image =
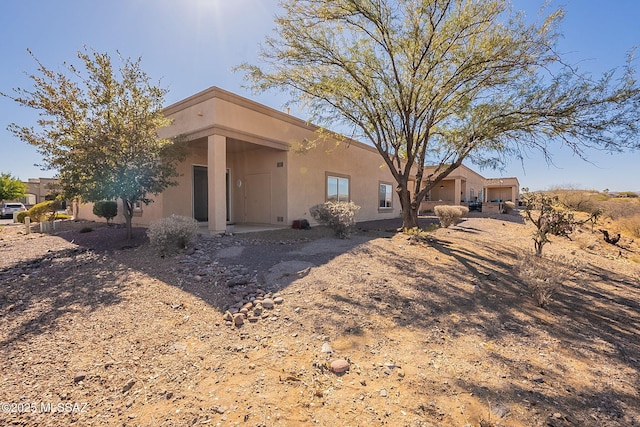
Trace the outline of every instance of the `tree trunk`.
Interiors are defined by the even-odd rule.
[[[123,208],[123,212],[125,219],[126,223],[127,235],[127,240],[131,240],[133,238],[132,231],[132,222],[133,206],[133,202],[127,201],[129,200],[122,198]]]
[[[410,229],[418,227],[418,207],[411,202],[411,196],[409,190],[400,186],[397,190],[399,197],[402,210],[402,218],[403,222],[402,227],[404,229]]]

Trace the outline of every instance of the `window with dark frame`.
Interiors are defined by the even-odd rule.
[[[392,185],[384,183],[379,183],[379,202],[378,207],[383,209],[386,208],[392,208]]]

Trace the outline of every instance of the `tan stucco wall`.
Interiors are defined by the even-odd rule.
[[[289,162],[289,220],[306,219],[313,223],[309,213],[309,207],[326,202],[326,174],[332,174],[349,177],[351,201],[361,207],[356,217],[356,221],[362,221],[391,218],[400,216],[399,200],[395,192],[395,184],[390,172],[379,154],[368,147],[363,147],[359,145],[342,143],[337,146],[334,142],[326,142],[305,153],[291,151],[288,156]],[[392,185],[393,191],[392,209],[378,209],[379,183],[387,183]]]

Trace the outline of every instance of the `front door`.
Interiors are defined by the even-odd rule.
[[[194,218],[198,221],[202,221],[204,222],[208,221],[208,181],[207,166],[193,166],[193,206]]]

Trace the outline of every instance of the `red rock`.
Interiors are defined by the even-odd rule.
[[[341,374],[347,372],[349,369],[350,365],[348,361],[344,359],[337,359],[332,362],[330,367],[331,371],[337,374]]]

